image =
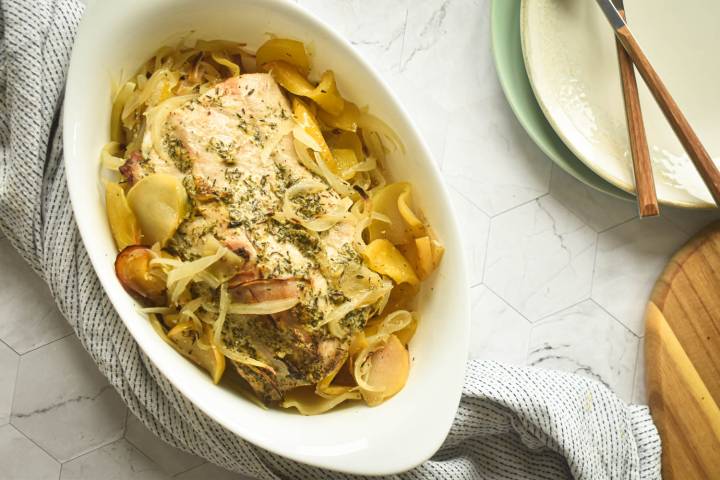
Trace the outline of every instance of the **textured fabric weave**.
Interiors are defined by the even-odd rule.
[[[60,110],[67,66],[82,7],[76,0],[1,0],[0,5],[0,183],[0,229],[35,271],[47,282],[61,310],[100,369],[137,417],[164,441],[228,469],[262,479],[299,478],[343,478],[347,476],[298,464],[253,446],[215,423],[183,397],[144,356],[109,303],[96,277],[80,239],[70,206],[62,159]],[[448,438],[434,458],[417,468],[396,477],[404,479],[452,478],[457,479],[553,479],[574,477],[580,479],[654,479],[660,477],[660,439],[646,407],[627,406],[600,383],[573,375],[530,368],[511,367],[491,362],[469,362],[461,405]]]

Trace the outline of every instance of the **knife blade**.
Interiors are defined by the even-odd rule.
[[[618,10],[611,0],[596,0],[597,3],[610,23],[614,30],[618,30],[622,28],[627,26],[625,21],[618,11]]]

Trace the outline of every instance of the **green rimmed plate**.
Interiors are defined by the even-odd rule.
[[[565,145],[547,121],[535,97],[528,79],[523,58],[520,29],[520,0],[491,0],[491,18],[492,48],[499,80],[510,106],[524,128],[540,149],[562,169],[580,181],[600,191],[621,199],[634,200],[633,196],[614,186],[597,175],[576,157]]]

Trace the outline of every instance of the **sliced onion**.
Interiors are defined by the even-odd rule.
[[[357,172],[353,175],[352,180],[353,189],[356,190],[359,188],[367,194],[367,191],[371,189],[372,183],[372,179],[369,172]]]
[[[193,323],[197,330],[202,330],[202,324],[200,320],[195,313],[208,299],[205,297],[199,297],[190,301],[184,305],[180,312],[180,316],[187,318],[193,321]]]
[[[171,270],[167,276],[167,286],[170,293],[170,300],[171,304],[176,303],[178,299],[189,283],[201,273],[225,255],[229,251],[224,247],[220,247],[215,254],[201,258],[191,262],[184,262],[179,266]]]
[[[136,75],[136,80],[137,88],[139,89],[143,89],[147,83],[148,79],[145,74],[140,74]]]
[[[317,232],[322,232],[328,230],[338,223],[347,219],[348,215],[347,210],[352,203],[352,199],[344,198],[337,205],[335,210],[312,220],[308,220],[300,219],[299,221],[301,225],[309,230]]]
[[[197,274],[197,280],[201,281],[207,284],[212,288],[216,288],[220,286],[221,282],[217,277],[208,271],[203,271]],[[233,252],[228,252],[231,253]]]
[[[377,304],[375,313],[378,314],[382,313],[386,307],[389,301],[391,293],[392,293],[392,288],[387,291],[383,297]]]
[[[151,325],[156,332],[166,343],[174,348],[174,344],[172,342],[168,337],[166,332],[159,320],[157,318],[155,314],[151,313],[148,316]]]
[[[354,216],[356,221],[352,244],[358,253],[362,253],[367,246],[363,238],[363,233],[368,227],[371,221],[371,211],[369,207],[369,202],[362,198],[356,202],[351,209],[351,212]]]
[[[161,81],[167,85],[174,83],[175,75],[166,69],[161,69],[154,72],[150,78],[141,89],[137,90],[132,94],[123,108],[121,117],[123,121],[128,120],[135,111],[143,105],[148,103],[153,95],[161,88]]]
[[[125,107],[136,87],[135,83],[128,81],[119,89],[113,101],[111,116],[111,139],[116,142],[120,142],[124,140],[122,116]]]
[[[224,355],[235,362],[247,365],[274,371],[270,366],[258,360],[253,359],[247,355],[241,353],[227,348],[222,339],[222,332],[228,313],[230,313],[230,296],[229,298],[227,283],[223,283],[220,288],[220,297],[218,315],[213,325],[212,342],[220,351]]]
[[[398,310],[386,316],[382,321],[376,333],[368,338],[368,342],[372,343],[375,341],[386,339],[390,335],[408,326],[413,320],[412,314],[406,310]]]
[[[320,152],[322,148],[320,144],[314,139],[312,137],[302,125],[296,124],[292,131],[294,139],[298,141],[298,142],[316,152]]]
[[[322,173],[313,159],[308,152],[308,148],[303,143],[299,141],[295,138],[293,142],[296,153],[301,164],[310,171],[315,174],[322,177]]]
[[[317,326],[322,326],[329,323],[336,323],[343,319],[346,315],[355,310],[372,304],[378,301],[384,296],[386,292],[392,289],[392,284],[385,283],[379,288],[373,288],[354,294],[351,300],[340,305],[329,313]]]
[[[368,156],[365,161],[358,163],[350,168],[354,172],[369,172],[376,169],[378,167],[377,160],[372,156]]]
[[[167,119],[170,113],[184,105],[184,104],[197,97],[195,94],[172,97],[166,100],[146,112],[147,117],[154,149],[166,163],[173,164],[167,152],[163,141],[162,136]]]
[[[309,230],[320,232],[328,230],[339,222],[348,218],[348,214],[347,210],[351,207],[353,201],[348,198],[341,199],[336,206],[335,209],[311,220],[307,220],[297,214],[293,205],[292,199],[297,196],[303,194],[311,194],[320,192],[326,189],[325,185],[315,180],[303,180],[288,188],[285,193],[282,211],[284,219],[293,220]]]
[[[205,270],[225,255],[228,250],[224,247],[220,247],[215,254],[207,256],[191,262],[184,262],[178,267],[172,270],[168,274],[167,283],[169,288],[175,283],[183,279],[192,277]]]
[[[157,70],[166,65],[170,66],[168,61],[163,62],[164,57],[169,57],[172,52],[173,52],[174,48],[167,46],[163,46],[157,50],[154,56],[155,58],[155,64],[154,70]],[[166,60],[171,60],[170,57]]]
[[[228,291],[228,287],[226,283],[221,285],[219,304],[218,316],[213,326],[213,341],[215,345],[219,347],[222,345],[221,336],[228,309],[230,302]]]
[[[325,185],[318,181],[314,180],[303,180],[289,187],[285,193],[285,198],[290,199],[301,194],[308,194],[317,193],[326,189]]]
[[[383,121],[377,117],[369,113],[365,112],[360,117],[358,120],[358,126],[364,131],[373,132],[389,140],[394,146],[398,150],[404,153],[404,146],[400,138],[392,128],[390,127]]]
[[[185,290],[189,284],[193,277],[187,277],[181,280],[180,280],[173,285],[173,287],[168,289],[170,293],[170,304],[176,304],[180,296]]]
[[[314,152],[315,158],[322,175],[333,189],[342,196],[347,197],[353,197],[356,193],[349,184],[336,175],[332,173],[320,156],[319,152]]]
[[[113,141],[106,144],[103,148],[101,152],[101,163],[104,168],[111,170],[116,171],[125,163],[125,159],[124,159],[115,155],[119,152],[119,142]]]
[[[368,227],[371,221],[370,215],[368,215],[360,219],[356,225],[353,240],[353,245],[358,253],[362,254],[367,246],[363,237],[363,233]]]
[[[367,383],[366,379],[370,372],[371,365],[367,358],[382,346],[379,342],[375,342],[361,351],[358,355],[354,363],[353,376],[358,386],[363,390],[370,392],[381,392],[385,389],[382,387],[376,387]]]
[[[235,63],[228,58],[225,54],[217,52],[212,52],[211,57],[215,62],[228,68],[232,77],[240,76],[241,71],[240,67]]]
[[[159,265],[166,267],[176,268],[183,264],[182,260],[166,258],[159,257],[151,260],[150,262],[150,266]]]
[[[372,212],[370,216],[372,220],[377,220],[385,223],[390,224],[392,223],[391,219],[386,215],[379,212]]]
[[[196,41],[194,48],[204,52],[212,52],[223,51],[244,56],[254,57],[255,56],[243,48],[247,45],[245,43],[225,40],[204,40],[200,39]]]
[[[151,314],[171,314],[176,313],[176,309],[169,307],[148,307],[146,308],[139,308],[138,311],[142,313]]]
[[[219,349],[223,355],[236,362],[242,364],[265,369],[274,373],[275,371],[272,367],[263,362],[252,358],[244,354],[228,349],[225,345],[220,345]]]
[[[383,188],[388,184],[384,176],[378,168],[369,172],[371,179],[372,183],[374,186],[370,192],[367,192],[371,195],[377,191]]]
[[[228,307],[228,313],[232,314],[251,315],[265,315],[277,313],[285,311],[293,307],[299,303],[299,298],[296,297],[287,299],[271,300],[263,302],[243,304],[244,303],[231,303]]]

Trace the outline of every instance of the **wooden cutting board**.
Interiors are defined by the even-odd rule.
[[[651,413],[660,432],[663,445],[662,466],[664,479],[720,479],[720,222],[708,227],[687,243],[671,260],[655,285],[646,313],[645,359],[647,392]]]

